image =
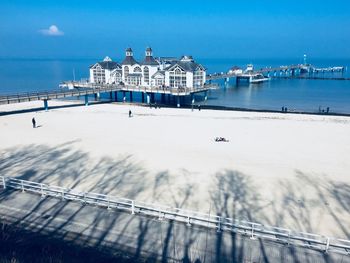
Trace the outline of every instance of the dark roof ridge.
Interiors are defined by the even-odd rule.
[[[159,65],[159,64],[153,56],[146,56],[142,62],[140,63],[143,65]]]
[[[140,64],[131,56],[126,56],[124,60],[123,60],[121,64],[124,65],[129,65]]]

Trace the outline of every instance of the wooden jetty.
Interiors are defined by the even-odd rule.
[[[85,100],[85,106],[89,105],[89,95],[93,95],[98,98],[103,93],[109,93],[111,102],[114,96],[114,101],[117,101],[118,97],[118,92],[122,94],[122,101],[126,102],[126,93],[129,93],[130,102],[132,99],[133,92],[140,92],[142,95],[142,102],[145,102],[145,96],[147,103],[154,103],[155,94],[161,94],[163,98],[165,95],[177,97],[177,107],[180,107],[180,97],[191,96],[192,103],[194,103],[194,94],[199,93],[204,93],[205,100],[207,100],[207,93],[209,90],[218,88],[218,84],[206,84],[200,87],[188,88],[154,87],[149,87],[113,84],[99,84],[84,82],[69,81],[61,84],[62,90],[57,90],[41,92],[30,92],[4,95],[0,95],[0,104],[8,104],[42,100],[44,103],[45,110],[48,110],[48,100],[84,96]]]

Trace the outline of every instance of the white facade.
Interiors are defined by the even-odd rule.
[[[119,83],[121,80],[121,68],[119,64],[115,62],[114,62],[108,57],[106,57],[102,62],[98,62],[91,66],[90,69],[90,82],[93,83]]]
[[[180,59],[157,59],[153,58],[151,48],[147,48],[145,52],[145,57],[143,61],[139,62],[134,59],[132,49],[126,49],[125,58],[120,65],[112,61],[110,58],[106,57],[104,61],[96,64],[90,67],[90,82],[95,83],[117,83],[122,82],[127,85],[155,87],[163,86],[174,88],[190,88],[203,86],[206,80],[206,73],[205,69],[202,65],[195,63],[191,56],[184,56]]]

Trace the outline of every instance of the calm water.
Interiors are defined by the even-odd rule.
[[[350,113],[350,81],[322,80],[274,79],[268,82],[253,85],[243,84],[236,86],[233,78],[227,86],[221,81],[221,89],[210,92],[207,104],[212,105],[260,109],[280,110],[283,105],[291,109],[309,111],[318,111],[319,106],[324,108],[329,107],[331,111],[342,113]],[[0,79],[1,83],[0,94],[4,94],[30,91],[58,89],[58,84],[65,80],[72,80],[74,70],[76,79],[87,78],[89,73],[88,68],[97,60],[91,59],[70,60],[14,59],[0,59]],[[199,60],[207,69],[209,73],[226,71],[235,64],[244,68],[246,64],[253,63],[256,68],[268,66],[276,66],[302,63],[301,59],[258,60],[230,59],[203,59]],[[349,66],[350,60],[309,60],[308,62],[318,67],[337,66]],[[325,74],[319,73],[318,76],[350,77],[350,67],[345,73]],[[203,96],[196,96],[197,101],[203,100]],[[135,96],[136,101],[139,96]]]

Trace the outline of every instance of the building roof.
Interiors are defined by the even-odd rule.
[[[178,66],[184,70],[185,71],[195,71],[199,66],[203,71],[204,69],[205,68],[201,65],[192,61],[172,61],[170,65],[166,68],[164,69],[166,70],[170,70],[175,67]]]
[[[98,64],[102,67],[100,68],[111,70],[118,68],[122,68],[121,67],[117,62],[111,61],[101,61],[103,62],[98,62],[93,65],[90,66],[90,68],[92,68],[97,64]]]
[[[157,72],[152,75],[152,79],[153,78],[157,75],[159,74],[165,76],[165,71],[163,70],[158,70]]]
[[[145,58],[141,63],[141,65],[159,65],[159,63],[155,60],[153,56],[146,56]]]
[[[121,64],[124,65],[129,65],[140,64],[132,57],[134,56],[126,56],[124,60],[123,60]]]
[[[173,61],[178,61],[178,58],[174,57],[158,57],[157,60],[162,63],[171,63]]]
[[[234,66],[230,69],[233,70],[241,70],[241,68],[237,66]]]

